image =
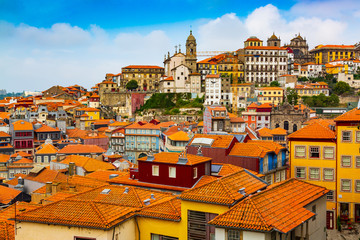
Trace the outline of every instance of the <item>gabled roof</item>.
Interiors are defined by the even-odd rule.
[[[295,132],[294,132],[288,136],[288,139],[335,139],[336,135],[335,132],[330,129],[330,128],[323,125],[318,122],[315,122],[302,128]]]
[[[42,207],[32,210],[26,212],[17,216],[17,220],[28,222],[71,226],[100,229],[109,229],[133,215],[133,208],[113,204],[67,198],[63,200],[48,204]]]
[[[0,186],[0,203],[3,204],[7,204],[9,203],[16,197],[20,194],[22,193],[22,192],[16,189],[14,189],[1,185]]]
[[[227,176],[218,179],[210,182],[201,186],[192,188],[181,193],[180,199],[189,201],[193,201],[209,203],[224,205],[232,205],[238,200],[245,196],[238,191],[242,188],[245,188],[246,195],[252,194],[259,190],[264,189],[267,185],[264,181],[247,171],[243,169],[243,170]]]
[[[76,155],[70,155],[58,163],[69,165],[69,163],[73,162],[77,167],[81,167],[82,168],[87,172],[93,172],[100,169],[105,170],[112,170],[116,168],[112,165],[112,164],[104,162],[100,160],[94,159],[93,158]]]
[[[46,168],[43,168],[39,173],[35,173],[31,172],[27,175],[24,178],[24,179],[42,183],[57,181],[66,180],[67,176],[62,173],[55,170],[51,170]]]
[[[211,145],[212,148],[228,148],[235,137],[232,135],[219,135],[201,134],[195,134],[193,138],[191,140],[189,144],[190,145],[192,145],[192,143],[195,139],[199,138],[212,139],[213,141]]]
[[[0,137],[11,137],[9,134],[3,131],[0,131]]]
[[[159,163],[177,164],[188,165],[195,165],[200,163],[207,162],[211,160],[211,158],[207,157],[190,154],[186,154],[186,156],[182,156],[183,153],[167,152],[161,152],[153,155],[154,159],[150,162]],[[186,163],[178,163],[179,161],[179,157],[184,157],[187,159]],[[149,156],[148,157],[144,157],[137,160],[140,161],[149,161],[151,160],[148,160]]]
[[[274,230],[283,233],[287,233],[303,223],[315,215],[316,214],[306,209],[305,206],[325,195],[329,190],[323,187],[318,186],[296,179],[290,179],[270,186],[265,190],[260,192],[241,201],[228,211],[218,216],[208,223],[220,227],[228,227],[256,231],[264,231],[268,232]]]
[[[180,221],[181,219],[181,200],[175,197],[166,197],[168,198],[164,198],[156,203],[155,203],[140,210],[140,211],[137,215],[139,216],[153,218],[165,220],[176,221]]]
[[[77,154],[94,153],[104,153],[107,151],[102,148],[96,145],[88,145],[76,144],[74,145],[67,145],[58,152],[58,154]]]
[[[53,128],[47,125],[41,125],[43,126],[38,129],[34,131],[37,132],[60,132],[60,130],[56,127],[57,128]]]
[[[25,131],[23,130],[28,131],[33,130],[33,126],[32,124],[28,122],[23,120],[18,120],[20,121],[17,121],[13,123],[12,122],[14,131]]]
[[[37,150],[35,154],[37,155],[38,154],[55,154],[60,150],[58,149],[51,144],[45,144],[45,143],[41,145],[37,148]]]
[[[186,141],[186,142],[190,140],[189,136],[188,135],[188,134],[183,131],[178,131],[178,132],[171,134],[173,135],[168,136],[169,139],[175,141]]]
[[[272,141],[268,141],[252,140],[245,143],[236,143],[229,154],[231,156],[252,157],[262,158],[266,156],[266,154],[270,152],[275,152],[273,153],[278,154],[280,150],[285,149],[285,147],[284,147],[279,144]]]
[[[5,163],[9,161],[10,157],[10,155],[2,154],[0,154],[0,163]]]
[[[156,124],[148,123],[142,124],[138,122],[134,123],[130,125],[125,127],[125,128],[132,129],[160,129],[160,128],[159,124],[155,125]]]
[[[335,122],[360,122],[360,109],[356,108],[353,109],[341,115],[334,119]]]
[[[25,211],[31,210],[37,208],[41,206],[41,204],[38,204],[23,202],[20,201],[16,203],[16,207],[15,204],[14,204],[0,211],[0,222],[6,221],[12,223],[13,221],[8,219],[13,219],[15,216],[15,208],[16,210],[16,214],[18,214]],[[0,240],[1,238],[1,233],[0,235]]]

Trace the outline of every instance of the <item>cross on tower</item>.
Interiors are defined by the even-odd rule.
[[[175,45],[175,53],[177,53],[177,47],[179,46]]]
[[[181,44],[179,44],[179,52],[181,52]]]

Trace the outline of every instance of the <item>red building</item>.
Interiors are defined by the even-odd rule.
[[[253,103],[247,107],[247,111],[246,112],[242,112],[242,116],[244,120],[247,125],[248,126],[255,130],[256,129],[265,127],[269,128],[270,126],[270,114],[272,109],[272,105],[268,103],[261,104]]]
[[[182,153],[161,152],[153,155],[138,159],[138,163],[139,173],[138,177],[139,181],[144,182],[167,185],[190,188],[204,175],[211,175],[211,158],[197,155]]]
[[[10,129],[12,136],[14,151],[17,152],[22,151],[31,154],[33,154],[34,150],[34,129],[32,124],[28,122],[23,120],[19,120],[11,124],[11,129]]]

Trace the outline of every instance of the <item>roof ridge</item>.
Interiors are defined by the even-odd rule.
[[[90,201],[90,205],[92,209],[93,208],[94,209],[96,213],[106,226],[107,228],[111,226],[108,225],[110,225],[108,221],[106,219],[102,214],[100,210],[98,208],[95,203],[97,202]]]
[[[136,188],[132,186],[128,186],[134,193],[136,198],[142,207],[143,205],[144,207],[144,204],[141,200],[139,195],[137,191],[135,190]]]
[[[221,182],[219,178],[219,182],[220,184],[226,192],[235,203],[236,199],[233,195],[229,187],[226,186],[223,182],[222,180]]]
[[[260,219],[263,223],[265,225],[268,227],[271,227],[269,226],[274,227],[271,225],[267,224],[267,223],[261,212],[258,208],[254,202],[253,200],[252,202],[251,196],[248,196],[248,200],[256,212],[257,212]]]

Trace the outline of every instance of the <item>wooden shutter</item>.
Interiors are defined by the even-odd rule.
[[[203,212],[193,211],[189,210],[188,213],[188,240],[202,240],[206,239],[206,214]]]

